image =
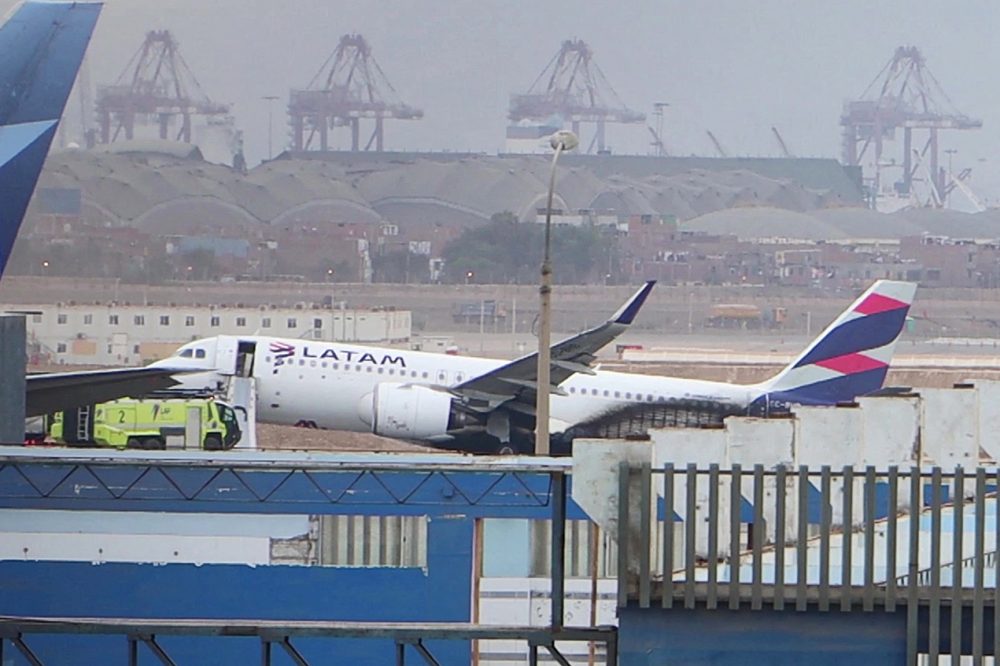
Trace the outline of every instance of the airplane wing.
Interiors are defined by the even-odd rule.
[[[137,397],[179,384],[172,376],[189,370],[180,371],[175,368],[153,367],[141,367],[27,375],[26,380],[26,415],[30,417],[43,415],[88,404],[95,404],[124,397]]]
[[[517,411],[533,414],[537,385],[537,352],[517,359],[492,371],[466,381],[450,389],[457,396],[467,399],[470,409],[485,412],[491,411],[502,404]],[[555,344],[551,349],[550,392],[562,393],[557,386],[576,373],[593,374],[590,364],[595,358],[598,351],[622,334],[629,327],[654,286],[656,281],[649,281],[632,296],[609,320],[598,326]]]

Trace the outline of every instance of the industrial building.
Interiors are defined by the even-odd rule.
[[[393,309],[367,310],[340,308],[303,303],[293,307],[255,306],[140,305],[117,303],[87,304],[56,303],[50,304],[2,306],[4,310],[27,313],[26,322],[30,362],[35,365],[62,364],[116,366],[140,365],[167,357],[181,345],[192,340],[220,335],[268,335],[278,337],[334,341],[394,344],[408,341],[412,335],[410,311]]]

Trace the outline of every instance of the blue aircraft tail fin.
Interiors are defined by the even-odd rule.
[[[0,275],[4,270],[78,71],[101,9],[101,3],[83,2],[25,2],[13,12],[0,28]]]
[[[898,340],[905,327],[908,311],[915,295],[917,284],[908,282],[879,280],[866,291],[825,330],[799,357],[772,379],[760,385],[766,401],[812,405],[832,405],[874,392],[882,387]]]

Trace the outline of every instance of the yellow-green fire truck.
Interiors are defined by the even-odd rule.
[[[151,398],[147,399],[123,399],[56,413],[50,420],[49,437],[56,442],[74,445],[92,445],[136,449],[165,449],[171,436],[179,438],[199,437],[201,446],[206,450],[221,450],[233,448],[239,440],[241,433],[234,408],[223,402],[210,398]]]

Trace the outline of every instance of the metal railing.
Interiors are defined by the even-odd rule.
[[[437,663],[425,641],[447,640],[462,641],[498,640],[526,642],[528,663],[536,665],[544,652],[558,663],[568,663],[560,648],[571,642],[596,644],[607,666],[617,664],[617,631],[616,627],[566,624],[574,616],[566,611],[566,560],[569,460],[522,458],[483,459],[446,455],[391,456],[387,457],[313,453],[205,452],[75,451],[13,447],[0,450],[0,508],[82,511],[228,512],[317,516],[327,526],[327,549],[356,555],[369,564],[405,559],[407,553],[364,553],[365,539],[352,538],[351,529],[380,529],[379,544],[408,525],[419,529],[414,538],[426,547],[426,517],[469,520],[494,517],[544,519],[552,523],[548,545],[549,620],[527,625],[487,625],[474,616],[471,622],[404,622],[193,618],[79,617],[38,617],[9,614],[0,618],[0,664],[6,647],[14,647],[29,664],[45,664],[29,645],[28,635],[61,633],[126,636],[128,664],[138,663],[139,645],[144,645],[163,663],[171,663],[158,636],[239,636],[260,638],[261,664],[272,664],[272,647],[277,644],[296,664],[308,663],[292,643],[300,638],[365,638],[394,641],[398,665],[414,654],[426,663]],[[427,565],[437,577],[463,576],[462,571],[435,571],[426,550],[404,564]],[[481,555],[473,545],[466,576],[480,577]]]
[[[943,637],[954,654],[984,655],[984,637],[1000,637],[1000,615],[992,612],[1000,603],[1000,559],[996,555],[1000,541],[1000,511],[996,508],[1000,470],[897,469],[809,468],[719,466],[651,469],[648,464],[635,468],[623,462],[619,469],[618,540],[619,546],[618,607],[705,608],[798,610],[907,612],[908,648],[912,664],[919,647],[935,663]],[[970,609],[971,613],[949,612],[953,608]]]

